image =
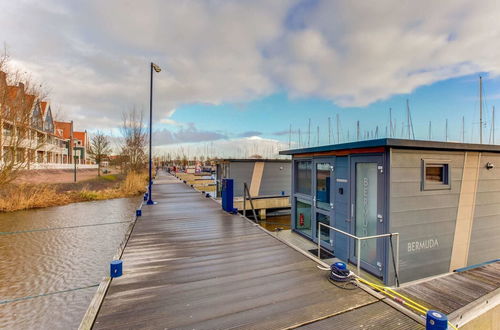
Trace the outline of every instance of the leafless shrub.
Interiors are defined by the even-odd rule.
[[[104,159],[111,153],[110,141],[108,137],[102,131],[97,131],[95,135],[92,136],[90,143],[89,150],[90,154],[98,165],[98,177],[101,173],[101,164]]]
[[[132,171],[137,172],[144,171],[146,159],[146,151],[147,135],[143,120],[143,116],[142,112],[138,112],[134,107],[128,113],[124,113],[122,117],[122,124],[120,128],[123,139],[121,150],[121,153],[123,157],[124,164],[124,168],[126,172]]]

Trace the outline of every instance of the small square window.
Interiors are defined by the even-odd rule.
[[[422,160],[422,190],[432,190],[451,189],[450,174],[450,170],[449,161],[445,161],[439,160],[440,161],[430,160]]]

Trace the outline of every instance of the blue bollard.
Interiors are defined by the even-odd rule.
[[[285,191],[281,191],[281,196],[285,196]]]
[[[341,270],[345,270],[347,267],[345,263],[341,262],[337,262],[333,264],[336,265],[334,266]]]
[[[142,216],[142,210],[141,209],[137,209],[136,212],[136,216],[138,217]]]
[[[148,193],[145,193],[144,196],[144,201],[147,201],[148,199]]]
[[[427,312],[426,319],[426,330],[444,330],[448,329],[448,317],[444,314],[440,312],[434,310],[430,310]]]
[[[122,276],[122,266],[123,264],[121,260],[115,260],[111,262],[110,267],[110,277],[113,278]]]

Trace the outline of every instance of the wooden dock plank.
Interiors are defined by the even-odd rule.
[[[377,302],[358,309],[349,313],[344,313],[324,320],[300,327],[299,329],[304,330],[310,329],[313,330],[328,330],[333,329],[337,330],[360,329],[398,329],[403,330],[424,329],[425,327],[410,319],[401,316],[402,314],[388,305],[381,302]]]
[[[440,311],[447,314],[450,314],[474,302],[484,296],[496,290],[500,287],[500,261],[461,272],[454,273],[441,277],[422,282],[405,287],[398,290],[402,293],[407,295],[424,305]]]
[[[143,216],[138,220],[123,254],[124,276],[112,280],[94,325],[94,329],[134,329],[139,328],[160,329],[279,329],[299,325],[305,322],[343,313],[377,302],[376,298],[359,289],[352,291],[342,290],[328,283],[324,272],[317,269],[315,262],[277,240],[241,217],[221,212],[220,205],[198,193],[192,193],[191,189],[172,177],[162,177],[162,184],[155,184],[153,198],[160,204],[143,208]]]

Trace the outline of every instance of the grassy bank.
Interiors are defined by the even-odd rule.
[[[7,212],[26,209],[37,208],[69,204],[69,203],[108,199],[135,196],[144,193],[147,182],[147,174],[131,172],[127,175],[104,175],[97,178],[76,183],[52,184],[14,184],[4,187],[0,192],[0,212]]]

